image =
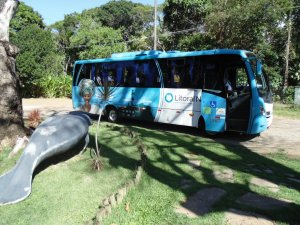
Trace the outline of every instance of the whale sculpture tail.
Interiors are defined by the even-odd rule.
[[[90,118],[85,113],[69,113],[71,114],[53,116],[44,121],[34,132],[31,137],[20,158],[14,167],[8,172],[0,177],[0,205],[12,204],[24,200],[31,192],[31,186],[33,174],[35,169],[41,162],[50,157],[65,152],[74,148],[83,140],[88,141],[88,129],[91,124]],[[85,143],[86,148],[87,143]]]

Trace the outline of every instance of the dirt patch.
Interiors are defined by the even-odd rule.
[[[27,118],[30,112],[36,109],[40,111],[42,117],[47,117],[55,115],[55,114],[68,112],[73,110],[72,104],[72,100],[68,98],[31,98],[29,99],[22,99],[24,115],[25,118]]]
[[[297,146],[300,146],[300,120],[275,117],[271,126],[268,130],[255,137],[247,136],[238,136],[237,134],[233,134],[224,138],[220,138],[220,142],[230,144],[236,145],[240,145],[244,146],[249,149],[260,154],[278,153],[283,153],[290,157],[296,158],[300,158],[300,148]]]

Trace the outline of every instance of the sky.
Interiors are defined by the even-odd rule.
[[[22,0],[26,5],[30,6],[42,16],[46,25],[49,25],[64,19],[64,15],[69,14],[75,12],[82,12],[83,10],[92,8],[100,6],[110,1],[108,0],[49,0]],[[154,0],[130,0],[133,2],[151,5],[154,5]],[[161,4],[165,1],[163,0],[157,0],[157,4]]]

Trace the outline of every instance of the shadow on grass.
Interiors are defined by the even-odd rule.
[[[206,146],[215,143],[211,140],[199,136],[199,132],[195,129],[188,127],[174,126],[155,123],[151,123],[134,121],[126,121],[125,125],[141,135],[142,138],[150,138],[158,140],[170,140],[172,146],[159,143],[146,143],[146,145],[151,144],[153,149],[157,150],[158,157],[155,160],[150,154],[146,163],[145,170],[148,175],[171,188],[181,192],[187,197],[201,188],[208,187],[220,187],[228,193],[213,207],[214,212],[218,211],[223,212],[227,211],[232,208],[255,212],[259,214],[264,215],[273,220],[294,224],[298,224],[300,222],[298,214],[300,211],[300,207],[297,203],[292,203],[287,207],[276,210],[264,210],[248,206],[237,204],[236,200],[247,193],[254,193],[259,197],[263,197],[251,189],[249,182],[239,183],[233,183],[224,181],[220,181],[213,176],[214,169],[200,166],[194,169],[201,172],[205,182],[199,182],[189,173],[183,170],[178,164],[189,164],[189,158],[183,153],[189,153],[200,157],[204,157],[209,160],[215,162],[218,166],[222,166],[241,173],[270,181],[281,186],[299,191],[300,184],[287,179],[287,174],[296,178],[300,176],[298,172],[267,157],[260,155],[241,145],[240,143],[254,136],[243,136],[241,137],[237,134],[225,134],[222,139],[214,141],[223,146],[229,152],[235,154],[236,158],[225,157],[219,154],[204,147],[199,147],[199,143]],[[107,151],[103,152],[103,157],[108,157],[111,165],[116,167],[121,166],[131,170],[136,161],[118,153],[106,145]],[[184,178],[193,182],[192,188],[182,189],[181,182]],[[167,164],[174,172],[174,174],[157,166],[157,163]],[[222,141],[223,138],[233,138],[237,140],[235,145],[227,144]],[[188,145],[188,152],[180,152],[174,148],[187,148]],[[190,142],[184,137],[188,135],[196,141]],[[272,174],[265,172],[265,170],[272,170]],[[250,165],[255,166],[254,170]],[[177,132],[178,134],[172,133]],[[276,201],[281,202],[281,200]]]
[[[116,151],[110,147],[109,142],[119,137],[117,136],[112,136],[109,138],[104,139],[108,143],[106,144],[101,144],[99,145],[101,157],[106,158],[108,159],[108,163],[113,167],[122,167],[133,171],[137,168],[139,161],[136,159],[130,158],[121,153]],[[64,161],[66,161],[70,159],[79,154],[83,149],[85,145],[85,139],[82,139],[75,148],[70,149],[70,150],[63,153],[52,156],[41,162],[34,171],[33,178],[41,172],[49,167],[49,166],[58,164]],[[89,152],[90,155],[90,148],[92,148],[96,149],[95,142],[95,136],[90,134],[89,138],[89,142],[88,147],[84,150]],[[130,144],[133,145],[133,143]]]
[[[86,143],[85,142],[85,138],[84,138],[73,148],[63,153],[62,153],[55,155],[52,156],[43,161],[38,165],[34,171],[33,175],[33,179],[34,181],[34,177],[47,168],[52,165],[55,165],[64,161],[66,161],[72,158],[80,153],[83,149]]]

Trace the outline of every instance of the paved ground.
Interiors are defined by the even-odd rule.
[[[228,135],[223,139],[220,141],[224,143],[236,144],[240,144],[255,152],[262,154],[273,153],[278,152],[282,152],[288,155],[288,156],[300,158],[300,120],[283,118],[275,117],[271,126],[268,130],[255,137],[250,140],[248,136],[240,137],[237,135],[232,135],[232,137],[228,137]]]
[[[23,104],[24,116],[26,118],[27,118],[30,112],[35,109],[39,110],[42,116],[43,117],[47,117],[51,116],[55,114],[68,112],[73,110],[72,104],[72,100],[68,98],[57,98],[53,99],[41,98],[32,98],[28,99],[22,99]]]

